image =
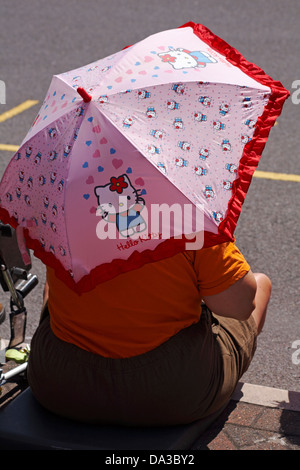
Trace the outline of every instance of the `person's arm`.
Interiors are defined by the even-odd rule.
[[[255,277],[251,270],[247,272],[247,274],[237,281],[227,289],[217,294],[213,295],[203,296],[203,299],[209,309],[216,314],[221,316],[234,318],[240,320],[247,320],[255,308],[255,297],[257,286]]]

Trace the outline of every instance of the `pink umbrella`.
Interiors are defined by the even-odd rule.
[[[289,93],[279,82],[274,81],[255,65],[248,62],[234,49],[202,25],[188,23],[180,28],[156,34],[113,55],[72,71],[54,76],[44,102],[37,117],[19,149],[7,167],[0,186],[1,207],[0,214],[2,220],[17,228],[18,234],[23,228],[28,247],[34,249],[35,255],[54,268],[58,276],[78,292],[88,291],[96,285],[121,273],[174,254],[182,250],[210,246],[232,239],[243,202],[269,133]]]

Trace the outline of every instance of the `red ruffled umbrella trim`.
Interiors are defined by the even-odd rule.
[[[257,167],[271,129],[280,115],[285,101],[289,97],[290,93],[279,81],[275,81],[269,76],[258,66],[248,61],[234,48],[201,24],[196,24],[192,22],[188,22],[179,28],[189,27],[193,28],[193,32],[203,41],[220,54],[224,55],[228,62],[239,68],[246,74],[255,80],[271,89],[271,95],[262,115],[257,122],[254,134],[250,142],[245,145],[243,153],[238,170],[238,177],[233,184],[232,195],[228,205],[228,211],[226,216],[219,226],[219,234],[216,236],[210,233],[206,234],[205,241],[205,246],[211,246],[222,241],[228,240],[233,241],[233,236],[242,207],[244,201],[254,173]]]

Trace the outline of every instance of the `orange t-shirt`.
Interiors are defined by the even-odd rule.
[[[49,297],[48,304],[51,321],[51,328],[55,335],[64,341],[75,344],[81,348],[106,357],[117,358],[138,355],[155,348],[182,329],[199,321],[201,310],[201,297],[218,293],[226,289],[247,273],[250,268],[243,256],[233,243],[226,243],[197,251],[187,251],[164,260],[148,264],[136,270],[122,274],[111,280],[100,284],[90,292],[78,295],[57,278],[52,269],[47,268],[47,278],[49,286]]]

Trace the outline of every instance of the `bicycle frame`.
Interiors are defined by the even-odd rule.
[[[28,272],[28,268],[15,266],[9,267],[2,252],[0,250],[0,282],[3,290],[10,292],[10,312],[9,316],[10,324],[10,338],[9,343],[6,349],[15,348],[23,343],[25,339],[27,316],[26,308],[24,303],[24,299],[33,289],[38,283],[38,277]],[[22,264],[17,245],[13,237],[14,233],[10,227],[4,225],[0,222],[1,235],[10,239],[13,244],[13,248],[17,255],[13,261],[18,261]],[[4,374],[0,368],[0,386],[4,384],[8,379],[26,370],[27,362],[26,362]]]

